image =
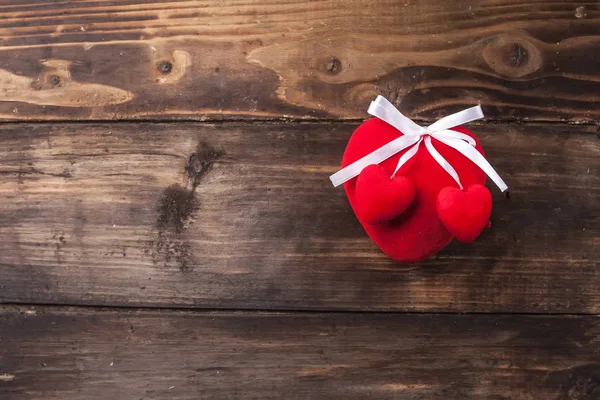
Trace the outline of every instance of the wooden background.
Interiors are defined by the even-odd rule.
[[[76,0],[0,0],[0,400],[181,399],[381,399],[600,400],[600,67],[600,6],[598,2],[506,0],[303,0]],[[348,138],[366,115],[367,105],[380,93],[410,117],[424,123],[480,102],[487,119],[472,125],[493,165],[510,186],[510,199],[494,191],[493,226],[471,245],[454,243],[424,263],[402,265],[390,261],[370,242],[352,212],[342,190],[332,188],[327,176],[337,170]]]

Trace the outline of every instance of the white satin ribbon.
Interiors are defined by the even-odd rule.
[[[392,141],[330,176],[332,183],[336,187],[359,175],[362,170],[369,165],[378,164],[405,149],[411,147],[408,151],[401,156],[392,177],[393,177],[404,164],[418,152],[421,142],[424,142],[426,148],[439,165],[456,181],[459,187],[463,189],[460,179],[456,171],[452,166],[434,147],[431,140],[432,137],[460,152],[486,173],[502,192],[508,189],[506,184],[476,148],[476,142],[472,137],[451,129],[469,122],[483,118],[483,113],[479,105],[445,117],[426,127],[420,126],[405,116],[386,99],[382,96],[378,96],[376,100],[371,103],[368,113],[386,122],[405,134]]]

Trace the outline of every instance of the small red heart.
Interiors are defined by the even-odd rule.
[[[356,205],[355,210],[359,219],[370,224],[377,224],[389,221],[397,217],[410,206],[414,199],[415,195],[415,187],[413,183],[409,178],[402,176],[398,176],[391,178],[385,168],[380,165],[371,165],[364,168],[357,179],[356,188]]]
[[[483,185],[476,184],[471,186],[465,191],[459,189],[454,187],[445,187],[438,193],[436,206],[438,214],[443,224],[449,232],[461,242],[468,243],[474,241],[488,224],[491,213],[492,205],[492,196],[489,190]]]

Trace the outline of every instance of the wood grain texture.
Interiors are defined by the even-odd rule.
[[[116,1],[3,1],[0,5],[0,118],[7,120],[48,119],[175,119],[264,118],[364,118],[368,104],[378,93],[386,96],[412,117],[431,119],[478,102],[487,106],[488,117],[499,120],[540,120],[599,121],[600,63],[600,9],[596,1],[450,0],[320,1],[278,0],[214,1],[191,0],[171,1],[128,0]]]
[[[101,398],[130,399],[336,399],[465,400],[472,399],[517,400],[597,400],[600,396],[600,322],[599,317],[466,315],[312,314],[211,313],[100,311],[59,309],[4,309],[0,312],[0,335],[4,349],[0,358],[0,396],[4,400],[89,400]]]
[[[17,124],[0,126],[0,295],[0,301],[26,303],[167,306],[260,309],[302,309],[600,313],[600,141],[590,126],[525,125],[474,125],[490,161],[511,187],[511,200],[507,200],[494,188],[493,226],[471,245],[451,244],[433,259],[418,265],[398,265],[389,260],[372,244],[353,215],[343,191],[332,187],[327,176],[337,170],[345,146],[355,124],[226,124]]]

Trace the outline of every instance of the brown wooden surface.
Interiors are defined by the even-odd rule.
[[[0,127],[0,175],[0,298],[3,302],[104,305],[187,306],[200,308],[386,310],[410,311],[600,313],[600,143],[593,127],[549,125],[474,125],[490,160],[512,189],[509,201],[492,187],[495,199],[491,227],[473,245],[452,244],[430,260],[418,265],[398,265],[385,257],[367,237],[349,207],[343,190],[332,187],[327,176],[337,169],[346,143],[355,126],[350,124],[60,124],[16,124]]]
[[[0,335],[5,352],[0,359],[0,398],[9,400],[63,399],[94,400],[101,398],[130,399],[394,399],[457,400],[472,399],[517,400],[594,400],[600,398],[600,320],[595,317],[543,316],[362,314],[312,313],[197,313],[145,311],[107,311],[3,308],[0,314]]]
[[[88,119],[204,119],[300,117],[305,118],[363,118],[369,102],[378,94],[384,94],[412,117],[432,118],[477,102],[484,104],[489,118],[503,120],[599,121],[599,58],[591,56],[600,52],[600,10],[596,1],[465,0],[331,1],[200,1],[196,0],[166,1],[5,1],[0,1],[0,118],[7,120]]]
[[[0,122],[0,168],[0,400],[398,399],[403,400],[600,400],[600,117],[600,2],[560,0],[379,0],[222,0],[0,0]],[[454,243],[423,264],[401,265],[388,260],[367,237],[352,213],[342,189],[332,188],[327,177],[338,169],[347,140],[377,94],[384,95],[409,116],[426,122],[481,102],[487,120],[473,125],[490,161],[510,186],[509,200],[495,190],[492,224],[473,245]]]

